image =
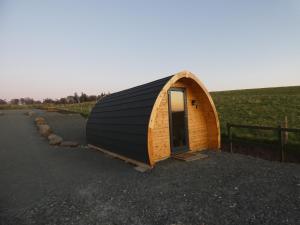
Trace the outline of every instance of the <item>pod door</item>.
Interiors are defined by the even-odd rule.
[[[170,140],[172,153],[182,152],[183,151],[187,151],[188,149],[188,142],[187,121],[186,98],[185,89],[181,88],[171,88],[168,93],[169,99],[169,116],[170,120],[169,124],[170,130]]]

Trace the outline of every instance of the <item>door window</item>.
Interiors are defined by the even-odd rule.
[[[186,116],[185,107],[185,93],[183,89],[175,89],[169,91],[169,97],[170,105],[169,103],[170,111],[170,132],[172,145],[172,149],[173,151],[186,149],[185,148],[187,147],[186,128],[186,121],[185,114]]]

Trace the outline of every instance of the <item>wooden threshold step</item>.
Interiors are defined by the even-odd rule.
[[[187,161],[187,162],[201,159],[205,159],[208,158],[208,155],[198,152],[184,152],[186,153],[181,153],[173,155],[172,154],[172,158],[179,159],[177,160]]]

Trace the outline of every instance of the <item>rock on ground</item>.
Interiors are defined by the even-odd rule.
[[[63,141],[60,145],[64,147],[75,147],[79,146],[79,143],[75,141]]]
[[[39,125],[38,126],[39,132],[42,136],[47,137],[52,133],[52,131],[49,125],[45,124],[41,124]]]
[[[66,114],[54,112],[44,112],[42,116],[50,126],[56,134],[58,134],[65,140],[75,141],[79,143],[81,145],[85,145],[86,143],[85,127],[86,123],[86,119],[81,116],[82,115],[76,114]]]
[[[55,134],[51,134],[48,136],[49,144],[52,145],[58,145],[62,143],[63,141],[63,139],[59,136]]]
[[[42,117],[37,117],[35,120],[36,124],[38,125],[42,125],[46,124],[46,122],[44,118]]]

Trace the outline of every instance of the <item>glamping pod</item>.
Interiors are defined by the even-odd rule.
[[[87,122],[86,130],[87,142],[90,146],[139,165],[146,165],[152,167],[157,162],[167,158],[176,153],[187,151],[197,151],[207,149],[220,149],[220,133],[219,122],[215,106],[210,95],[202,83],[190,72],[184,71],[174,75],[142,85],[108,95],[96,103]]]

